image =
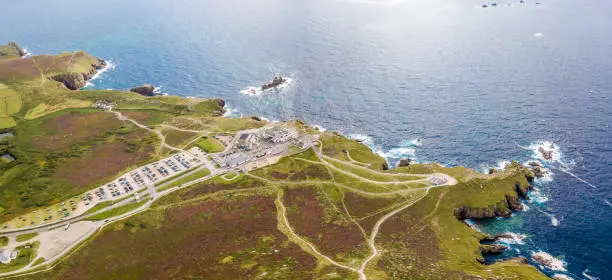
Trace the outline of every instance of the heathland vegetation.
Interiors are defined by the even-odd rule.
[[[88,211],[89,219],[105,225],[63,257],[50,263],[35,261],[38,243],[20,245],[18,257],[8,266],[0,266],[0,272],[20,269],[33,262],[37,264],[30,273],[16,277],[24,279],[423,279],[547,279],[522,258],[487,264],[484,258],[482,240],[491,238],[466,225],[462,220],[506,216],[522,207],[520,201],[529,189],[530,171],[515,163],[502,172],[486,175],[461,167],[447,168],[434,164],[419,164],[388,170],[385,160],[364,145],[335,133],[321,133],[296,120],[288,124],[315,136],[317,145],[303,152],[282,157],[274,164],[253,171],[238,170],[226,175],[198,181],[210,173],[208,169],[199,169],[158,185],[157,191],[166,193],[157,199],[144,194],[139,203],[123,204],[104,212],[114,203],[101,204]],[[240,130],[262,126],[267,123],[254,118],[226,118],[218,116],[224,102],[214,99],[187,99],[176,97],[147,97],[123,91],[70,90],[56,78],[87,74],[98,60],[81,52],[54,56],[36,56],[22,59],[13,54],[0,61],[0,101],[0,123],[7,118],[3,132],[12,132],[14,136],[0,141],[0,154],[10,153],[16,160],[0,164],[0,220],[4,221],[82,193],[126,171],[171,153],[174,146],[198,146],[209,152],[219,152],[225,147],[211,135],[230,135]],[[139,126],[90,105],[100,101],[113,105],[120,113],[145,125]],[[127,217],[104,223],[106,219],[130,212],[148,204],[149,208]],[[432,183],[443,178],[443,184]]]

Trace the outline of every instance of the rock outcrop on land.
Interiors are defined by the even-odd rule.
[[[8,44],[4,46],[0,46],[0,58],[6,58],[4,59],[13,58],[17,58],[22,57],[26,55],[26,51],[22,48],[15,42],[8,42]]]
[[[102,59],[95,59],[88,68],[88,69],[83,72],[71,72],[61,73],[51,76],[50,79],[60,82],[67,88],[71,90],[76,90],[85,87],[87,81],[91,79],[98,71],[106,66],[106,62]]]
[[[143,84],[145,85],[138,86],[131,89],[129,90],[132,92],[138,93],[145,96],[153,96],[157,94],[153,91],[155,90],[153,85],[149,84]]]

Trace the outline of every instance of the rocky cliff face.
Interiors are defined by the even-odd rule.
[[[521,198],[528,199],[527,194],[529,190],[533,188],[531,185],[521,186],[520,183],[516,183],[515,186],[516,195],[510,194],[505,195],[505,199],[500,201],[494,205],[490,205],[486,208],[479,208],[463,206],[454,209],[454,213],[457,218],[461,220],[470,219],[478,219],[500,217],[509,217],[513,211],[520,211],[524,208],[520,200]]]
[[[221,116],[225,114],[226,111],[225,111],[224,107],[226,104],[224,100],[225,99],[218,98],[214,98],[216,99],[212,99],[218,104],[218,109],[216,110],[216,114],[217,116]]]
[[[63,83],[68,89],[75,90],[79,89],[85,86],[87,81],[91,79],[97,72],[99,70],[106,66],[106,62],[101,59],[96,59],[85,72],[75,72],[59,73],[48,78]]]
[[[18,58],[21,57],[25,56],[26,54],[25,50],[19,46],[16,42],[8,42],[8,44],[4,46],[0,45],[0,59]]]
[[[527,194],[531,190],[533,190],[533,186],[529,184],[523,184],[516,182],[514,186],[514,193],[505,195],[505,199],[498,202],[494,205],[490,205],[486,208],[481,208],[462,206],[454,209],[454,213],[457,218],[461,220],[470,219],[476,219],[500,217],[506,217],[510,216],[512,211],[516,211],[523,210],[523,206],[520,199],[529,199]],[[510,174],[519,174],[525,177],[528,183],[533,181],[534,177],[532,172],[517,162],[514,162],[508,165],[504,171]]]

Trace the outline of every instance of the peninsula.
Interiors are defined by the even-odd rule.
[[[256,117],[238,118],[222,117],[224,100],[153,95],[119,90],[80,90],[92,76],[106,65],[104,61],[82,52],[29,56],[14,42],[0,48],[0,156],[5,155],[0,162],[0,278],[39,279],[364,279],[549,279],[522,258],[489,263],[485,256],[502,252],[504,246],[491,244],[497,238],[474,230],[463,220],[504,217],[522,209],[521,199],[526,199],[534,173],[519,163],[510,164],[501,172],[482,174],[467,168],[405,162],[401,167],[387,170],[385,160],[360,143],[333,132],[322,132],[300,121],[269,123]]]

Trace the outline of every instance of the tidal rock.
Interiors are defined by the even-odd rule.
[[[149,84],[143,84],[145,85],[138,86],[131,89],[129,90],[132,92],[138,93],[145,96],[154,96],[155,94],[153,85]]]
[[[388,170],[389,168],[388,164],[386,162],[382,164],[382,170]]]
[[[481,245],[480,248],[481,254],[485,255],[490,254],[501,254],[505,249],[506,251],[507,247],[502,245],[494,244],[492,245]]]
[[[488,174],[491,174],[489,175],[494,174],[499,172],[495,169],[493,168],[490,168],[488,172]]]
[[[250,118],[256,121],[261,121],[263,120],[259,117],[257,116],[253,116]]]
[[[539,251],[540,252],[536,252],[532,253],[531,258],[536,262],[549,268],[553,270],[560,271],[566,271],[565,264],[566,263],[561,260],[556,258],[549,254],[545,252]]]
[[[409,166],[411,162],[411,159],[407,158],[404,158],[400,159],[398,166],[401,167]]]
[[[552,150],[546,150],[542,147],[540,147],[539,146],[538,151],[542,156],[545,160],[549,161],[553,159],[553,155],[554,151]]]

